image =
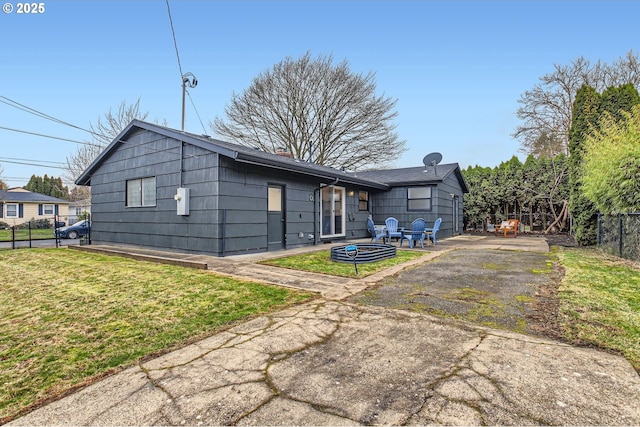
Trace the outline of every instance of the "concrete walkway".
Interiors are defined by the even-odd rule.
[[[227,274],[271,281],[321,292],[322,298],[246,322],[197,343],[120,372],[10,423],[14,425],[373,425],[439,424],[444,425],[517,424],[640,425],[640,377],[625,359],[592,349],[573,347],[557,342],[404,311],[349,304],[342,300],[378,279],[351,280],[265,267],[254,263],[264,255],[205,260],[211,269]],[[543,238],[498,239],[479,236],[459,236],[425,249],[425,259],[456,248],[494,248],[543,251],[548,250]]]

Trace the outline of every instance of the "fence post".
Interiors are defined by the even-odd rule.
[[[618,215],[618,224],[619,244],[619,257],[622,258],[623,244],[623,236],[622,217],[620,213]]]
[[[88,231],[84,238],[86,243],[86,244],[90,245],[92,244],[91,231],[92,220],[91,219],[91,214],[87,214],[85,220],[87,220],[89,225]]]
[[[15,249],[15,226],[12,226],[11,228],[11,232],[12,238],[11,236],[12,245],[12,249]]]
[[[56,248],[59,248],[60,240],[58,233],[59,228],[59,215],[55,215],[54,218],[54,232]]]

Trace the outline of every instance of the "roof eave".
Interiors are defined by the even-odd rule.
[[[215,144],[215,140],[209,142],[202,139],[183,132],[173,130],[165,127],[134,119],[100,154],[82,174],[74,181],[78,185],[90,185],[92,175],[103,160],[108,157],[118,144],[125,143],[128,135],[136,129],[148,130],[165,136],[171,138],[233,158],[237,156],[237,152]]]
[[[340,182],[348,184],[365,186],[370,188],[384,190],[388,189],[390,185],[355,177],[340,171],[335,171],[335,174],[331,174],[329,170],[324,173],[310,169],[303,162],[299,165],[291,162],[279,162],[275,159],[268,161],[261,157],[254,156],[244,153],[237,153],[236,161],[291,172],[293,172],[336,183]]]

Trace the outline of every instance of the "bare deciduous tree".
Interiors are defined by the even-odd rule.
[[[2,179],[3,173],[4,175],[4,170],[1,164],[0,165],[0,190],[8,188],[8,187],[4,181]]]
[[[352,73],[346,60],[336,66],[332,65],[332,56],[320,56],[314,61],[308,53],[297,60],[288,58],[256,77],[249,88],[241,95],[234,94],[230,104],[225,109],[226,121],[217,117],[209,126],[219,135],[236,143],[274,153],[280,148],[284,148],[296,158],[327,166],[352,169],[387,165],[405,149],[405,141],[398,139],[393,121],[397,115],[395,108],[396,100],[375,94],[376,88],[374,74],[360,75]]]
[[[111,143],[130,122],[135,119],[144,120],[148,117],[148,112],[140,113],[140,98],[133,104],[127,105],[126,101],[122,101],[116,114],[112,113],[111,107],[104,116],[105,123],[99,117],[96,125],[90,124],[90,129],[94,136],[94,142],[104,147]]]
[[[130,122],[134,119],[145,120],[149,112],[141,113],[139,108],[140,98],[133,104],[128,105],[123,100],[115,114],[111,109],[104,115],[104,121],[99,117],[96,125],[90,124],[90,130],[93,136],[91,141],[86,141],[86,144],[80,146],[75,154],[66,157],[66,173],[65,178],[71,181],[75,181],[99,155],[107,145],[111,143]],[[77,189],[77,197],[81,198],[88,197],[89,193],[88,189]]]
[[[517,127],[513,136],[521,140],[521,151],[538,157],[542,156],[551,157],[558,154],[568,154],[568,133],[571,126],[573,104],[578,90],[585,84],[601,92],[609,87],[630,83],[637,87],[640,86],[640,63],[637,56],[631,51],[611,65],[599,61],[594,64],[580,56],[568,66],[554,65],[555,71],[540,78],[541,83],[537,84],[533,89],[524,93],[518,101],[521,105],[517,112],[517,116],[524,123]]]

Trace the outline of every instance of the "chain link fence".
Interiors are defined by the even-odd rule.
[[[58,216],[50,216],[23,222],[19,224],[10,224],[0,220],[0,249],[11,249],[41,247],[58,247],[64,243],[64,245],[71,243],[90,244],[90,227],[82,228],[76,228],[77,232],[65,231],[67,229],[74,229],[74,225],[68,223],[66,217]],[[84,217],[90,224],[90,217],[87,213]]]
[[[598,214],[598,232],[597,241],[598,247],[604,251],[623,258],[634,260],[640,260],[640,212],[612,215]]]

